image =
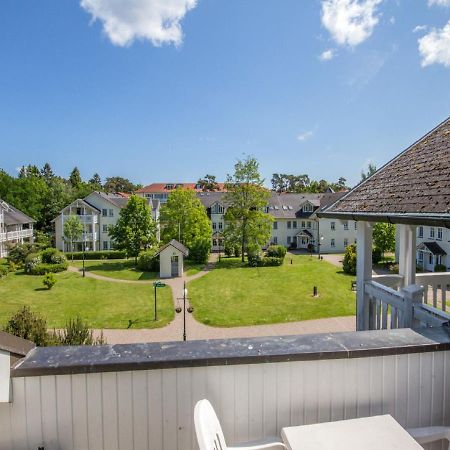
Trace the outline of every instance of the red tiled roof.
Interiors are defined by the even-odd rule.
[[[136,193],[169,193],[177,187],[182,187],[185,189],[191,189],[197,192],[202,192],[202,189],[196,189],[197,183],[172,183],[153,183],[142,188],[136,191]],[[215,192],[224,192],[225,190],[224,183],[218,183],[219,190]],[[166,187],[170,185],[174,187],[171,190]]]

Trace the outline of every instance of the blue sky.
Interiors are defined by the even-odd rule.
[[[144,184],[160,181],[194,181],[208,172],[223,180],[238,158],[247,153],[258,158],[263,175],[269,180],[273,172],[308,173],[311,177],[335,180],[344,175],[353,184],[369,160],[380,166],[450,115],[450,0],[80,0],[2,0],[0,18],[0,166],[12,174],[21,164],[50,162],[57,173],[66,176],[76,164],[87,179],[96,171],[103,177],[120,175]]]

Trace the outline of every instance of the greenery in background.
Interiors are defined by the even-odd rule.
[[[149,249],[140,253],[138,258],[137,265],[137,269],[147,272],[155,272],[159,271],[159,258],[155,255],[158,249],[154,248],[153,249]]]
[[[387,223],[383,223],[379,222],[374,225],[373,230],[373,243],[374,249],[378,251],[381,255],[380,260],[383,258],[386,252],[395,252],[395,243],[396,229],[394,224]]]
[[[240,160],[236,163],[234,174],[227,176],[225,202],[228,206],[225,218],[227,225],[224,234],[225,246],[232,247],[240,246],[242,262],[248,252],[254,255],[259,253],[262,247],[269,241],[271,233],[271,226],[273,219],[270,215],[264,212],[270,197],[270,192],[263,185],[264,181],[259,172],[259,165],[256,159],[248,156],[245,160]]]
[[[223,258],[217,264],[215,269],[206,275],[190,282],[188,287],[190,300],[194,310],[194,315],[197,320],[208,325],[226,327],[278,323],[332,317],[355,315],[355,293],[350,290],[352,277],[344,274],[335,266],[323,260],[304,255],[289,255],[289,264],[287,260],[281,267],[269,267],[253,268],[242,262],[237,258]],[[319,297],[313,297],[313,286],[318,286]]]
[[[198,180],[197,183],[201,188],[204,192],[208,192],[215,191],[219,190],[219,185],[216,180],[216,177],[212,175],[207,174],[205,177]]]
[[[369,162],[367,170],[361,172],[361,181],[363,181],[365,180],[375,173],[377,169],[375,164]]]
[[[145,199],[132,194],[126,206],[120,210],[119,217],[116,224],[109,227],[109,234],[113,240],[115,248],[119,250],[124,250],[128,256],[135,258],[137,264],[137,258],[141,250],[149,248],[157,243],[156,234],[157,229],[156,224],[152,218],[150,207]]]
[[[66,257],[73,260],[80,260],[84,259],[89,260],[100,260],[105,259],[109,260],[122,259],[126,258],[126,251],[110,250],[105,250],[103,251],[91,251],[83,253],[84,252],[69,252],[65,253]]]
[[[83,231],[83,226],[80,219],[77,215],[69,215],[69,217],[64,220],[63,229],[63,240],[69,243],[71,247],[72,253],[74,250],[74,242],[78,241],[81,239]]]
[[[75,345],[105,345],[107,342],[103,335],[103,330],[98,337],[94,337],[94,333],[89,327],[87,323],[82,320],[78,315],[75,319],[69,319],[64,329],[60,331],[54,331],[52,337],[54,341],[58,345],[70,346]]]
[[[178,240],[190,250],[190,258],[199,263],[206,263],[208,259],[211,246],[212,231],[211,224],[205,209],[193,190],[177,188],[170,195],[166,204],[161,207],[160,219],[161,225],[161,240],[166,243],[173,239]]]
[[[355,275],[356,275],[357,257],[357,249],[356,244],[351,244],[346,247],[346,249],[343,260],[343,270],[346,274]]]
[[[346,185],[346,179],[341,176],[337,182],[329,182],[325,180],[311,180],[307,174],[298,175],[274,173],[271,180],[272,186],[272,190],[279,193],[289,192],[292,193],[325,193],[329,188],[335,191],[339,191],[345,189],[349,189]]]

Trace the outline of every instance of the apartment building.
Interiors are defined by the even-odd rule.
[[[450,253],[450,229],[442,227],[426,226],[417,226],[417,250],[416,255],[417,265],[425,271],[434,271],[436,265],[444,265],[450,272],[450,259],[448,256]]]
[[[33,242],[33,225],[35,221],[24,213],[8,203],[0,199],[0,258],[8,256],[8,249],[11,245],[24,243],[25,242]]]
[[[64,222],[71,215],[77,215],[83,226],[83,234],[79,241],[75,242],[73,251],[82,251],[84,246],[86,251],[111,250],[114,248],[113,241],[109,233],[109,228],[117,222],[121,210],[128,202],[129,198],[129,194],[121,193],[107,193],[94,191],[83,199],[78,199],[66,206],[54,220],[56,247],[65,252],[72,251],[71,244],[64,239]],[[150,199],[148,201],[152,211],[152,216],[155,221],[159,221],[159,201]]]

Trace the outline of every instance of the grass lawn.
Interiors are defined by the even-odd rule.
[[[222,259],[211,273],[189,283],[189,294],[196,319],[208,325],[224,327],[276,323],[351,315],[355,315],[355,293],[351,291],[351,281],[356,278],[343,274],[339,268],[323,260],[304,255],[294,255],[288,254],[282,267],[251,268],[244,265],[236,258]],[[315,284],[319,290],[319,298],[314,298],[312,294]]]
[[[78,274],[67,272],[56,274],[57,282],[53,289],[49,291],[43,288],[41,276],[26,275],[21,271],[14,273],[10,273],[7,277],[0,279],[0,325],[4,324],[8,318],[22,306],[27,305],[47,318],[48,327],[62,328],[68,319],[79,315],[93,328],[127,328],[129,320],[137,321],[131,328],[154,328],[163,326],[173,319],[174,311],[170,288],[168,287],[158,289],[158,322],[153,322],[154,300],[152,286],[144,285],[114,283],[90,278],[83,278]]]

